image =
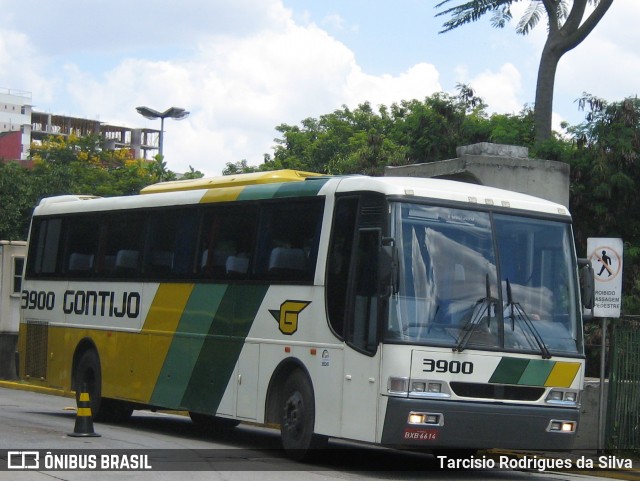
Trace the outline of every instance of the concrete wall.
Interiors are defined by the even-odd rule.
[[[528,158],[528,149],[523,147],[486,143],[481,143],[457,148],[457,159],[395,167],[386,167],[384,176],[400,176],[444,178],[501,188],[544,198],[568,207],[569,203],[569,165],[561,162]]]
[[[584,388],[581,395],[581,415],[573,449],[578,450],[595,450],[599,449],[598,434],[600,395],[600,379],[587,378],[584,384]],[[605,380],[604,387],[605,391],[604,402],[604,415],[606,416],[608,393],[608,381]]]
[[[15,258],[26,258],[26,241],[0,241],[0,379],[16,379],[15,354],[16,350],[20,317],[20,303],[21,299],[20,286],[16,284],[16,274],[22,276],[22,272],[15,273]]]

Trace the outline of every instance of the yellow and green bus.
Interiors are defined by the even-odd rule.
[[[280,427],[284,449],[300,456],[332,437],[385,445],[427,449],[532,448],[561,449],[570,447],[576,433],[584,371],[581,294],[569,212],[558,204],[514,192],[444,180],[355,176],[332,177],[287,170],[157,184],[128,197],[59,196],[42,200],[33,214],[23,288],[19,351],[21,377],[28,382],[71,391],[88,390],[95,419],[126,418],[136,408],[187,410],[194,421],[213,427],[246,421]]]

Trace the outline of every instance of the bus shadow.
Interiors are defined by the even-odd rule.
[[[327,471],[365,473],[367,477],[379,479],[410,479],[415,474],[438,470],[438,476],[447,479],[461,479],[461,473],[465,479],[486,478],[487,471],[458,471],[441,468],[439,460],[428,451],[403,451],[330,439],[327,447],[313,452],[307,461],[296,461],[289,459],[281,447],[278,430],[243,423],[234,428],[208,429],[192,422],[188,416],[152,413],[147,411],[136,411],[128,421],[117,423],[94,422],[95,430],[100,433],[101,426],[128,429],[179,439],[201,441],[202,448],[148,449],[155,458],[154,466],[164,465],[169,471],[176,462],[197,470],[234,471]],[[68,424],[73,425],[74,411],[61,412],[33,413],[70,419]],[[502,473],[491,471],[492,478],[499,479]]]

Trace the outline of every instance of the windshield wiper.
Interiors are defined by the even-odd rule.
[[[462,329],[463,334],[458,343],[453,349],[454,352],[463,352],[476,329],[480,324],[486,312],[487,321],[487,325],[490,326],[491,318],[491,306],[498,306],[499,300],[491,296],[491,291],[489,278],[489,274],[486,274],[485,282],[486,286],[486,296],[478,300],[472,316],[465,324]]]
[[[515,323],[516,319],[520,320],[530,331],[542,355],[542,359],[548,359],[552,357],[542,337],[529,317],[519,302],[514,302],[513,299],[510,281],[506,278],[507,296],[507,308],[511,310],[509,316],[512,320],[512,330],[515,331]]]

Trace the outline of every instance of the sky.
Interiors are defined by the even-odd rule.
[[[279,124],[298,125],[303,119],[328,114],[345,105],[353,109],[367,100],[375,108],[403,100],[422,99],[437,92],[457,93],[456,85],[466,83],[488,104],[488,112],[515,114],[534,101],[538,63],[546,35],[546,25],[542,24],[525,37],[515,33],[515,23],[500,29],[491,28],[488,17],[445,34],[439,34],[445,18],[435,17],[437,0],[136,0],[82,1],[0,0],[0,88],[31,92],[34,110],[97,120],[114,125],[160,129],[160,122],[142,118],[134,108],[145,105],[161,112],[172,106],[185,108],[191,114],[185,121],[165,120],[164,153],[168,168],[175,172],[187,172],[191,166],[209,176],[220,175],[226,164],[245,160],[251,165],[261,164],[265,154],[272,154]],[[639,0],[616,0],[589,38],[562,58],[557,71],[554,104],[554,125],[558,130],[563,120],[575,126],[585,118],[575,101],[586,92],[613,102],[638,94],[640,73],[640,29],[635,28],[640,11]],[[527,1],[513,14],[516,21]]]

